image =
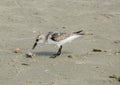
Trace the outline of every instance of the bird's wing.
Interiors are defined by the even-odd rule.
[[[64,33],[60,32],[62,33],[58,32],[56,32],[51,35],[51,39],[58,42],[59,41],[63,40],[69,37],[71,35],[69,34]]]

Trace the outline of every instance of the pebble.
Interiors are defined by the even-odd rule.
[[[21,53],[21,52],[20,48],[16,48],[14,52],[15,53]]]
[[[26,54],[26,58],[33,58],[34,54],[30,52]]]

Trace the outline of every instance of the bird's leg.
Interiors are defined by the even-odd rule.
[[[49,58],[55,58],[61,54],[62,46],[63,45],[61,45],[57,53],[56,54],[52,54],[54,55]]]

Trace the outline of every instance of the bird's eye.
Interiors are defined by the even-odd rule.
[[[39,39],[36,39],[36,41],[39,41]]]

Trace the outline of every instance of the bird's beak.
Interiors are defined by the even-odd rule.
[[[37,43],[38,42],[35,42],[32,48],[33,49],[36,47]]]

